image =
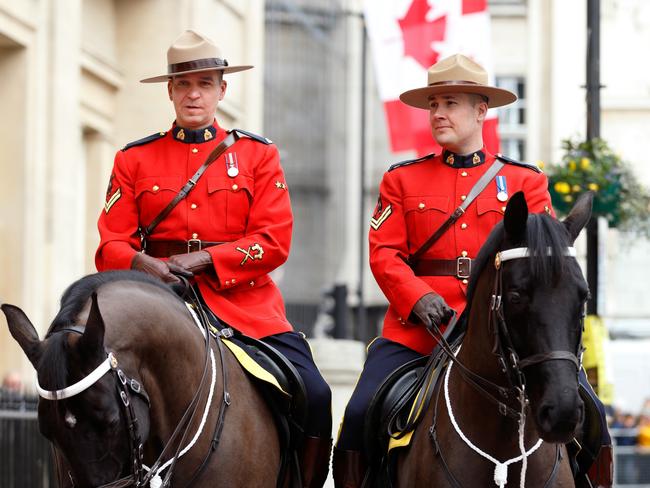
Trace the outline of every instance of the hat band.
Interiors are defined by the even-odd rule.
[[[218,58],[206,58],[185,62],[172,64],[168,65],[168,74],[171,75],[182,72],[204,69],[225,67],[229,66],[227,60]]]
[[[431,83],[427,86],[451,85],[464,85],[468,84],[482,86],[486,86],[484,84],[472,81],[460,80],[451,80],[449,81],[443,81],[439,82]]]

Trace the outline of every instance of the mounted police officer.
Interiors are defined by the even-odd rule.
[[[222,75],[247,70],[253,66],[230,66],[212,41],[188,29],[168,48],[168,74],[140,80],[144,83],[166,82],[168,95],[174,107],[176,118],[170,129],[128,144],[116,154],[104,208],[98,222],[101,241],[96,254],[97,270],[130,269],[143,271],[168,282],[178,281],[174,272],[190,274],[210,310],[225,324],[245,334],[264,341],[283,353],[299,372],[307,391],[308,415],[300,456],[303,487],[321,487],[327,475],[331,445],[331,392],[316,367],[304,336],[294,331],[287,319],[281,293],[268,274],[285,262],[289,252],[293,220],[288,189],[276,146],[267,139],[241,130],[226,131],[215,120],[217,105],[226,95],[227,84]],[[180,198],[165,215],[161,213],[179,193],[191,176],[193,189],[185,198]],[[206,161],[217,151],[222,151],[212,163]]]
[[[509,197],[520,190],[524,191],[529,211],[553,214],[546,176],[536,167],[490,153],[483,144],[482,129],[488,108],[503,106],[516,101],[516,94],[488,85],[488,75],[482,67],[465,56],[458,54],[437,62],[428,71],[428,86],[407,91],[399,96],[402,103],[428,111],[433,136],[443,152],[393,165],[383,176],[378,202],[372,218],[369,239],[370,265],[377,282],[389,301],[382,334],[369,345],[365,365],[346,410],[334,454],[333,470],[336,487],[354,488],[362,486],[366,470],[363,441],[364,422],[371,399],[389,373],[411,360],[430,354],[436,344],[424,327],[446,324],[454,312],[460,314],[465,307],[468,282],[472,261],[495,224],[501,220]],[[462,205],[464,212],[453,212]]]

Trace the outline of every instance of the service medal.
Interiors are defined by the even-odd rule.
[[[505,176],[500,175],[496,177],[497,193],[496,197],[500,202],[504,202],[508,200],[507,185]]]
[[[225,155],[225,161],[226,165],[227,175],[232,178],[236,177],[239,173],[238,164],[236,153],[229,153]]]

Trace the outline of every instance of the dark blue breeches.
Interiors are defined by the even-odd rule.
[[[308,415],[305,430],[306,435],[314,437],[330,438],[332,429],[331,402],[331,391],[315,364],[308,344],[304,336],[296,332],[287,332],[261,338],[261,340],[278,350],[295,366],[305,385],[308,405]]]
[[[370,344],[364,367],[354,391],[346,408],[337,444],[338,449],[358,451],[363,450],[363,442],[364,424],[368,407],[376,391],[391,372],[411,360],[422,357],[419,353],[393,341],[381,337],[376,339]],[[601,417],[603,438],[602,445],[612,445],[606,425],[604,406],[594,393],[593,395]],[[589,392],[593,393],[592,387],[588,384],[586,374],[581,367],[579,381]]]

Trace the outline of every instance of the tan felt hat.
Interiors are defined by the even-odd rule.
[[[230,66],[226,60],[222,57],[220,49],[208,38],[192,30],[186,30],[181,36],[177,38],[167,51],[167,57],[168,65],[167,74],[148,78],[141,80],[142,83],[166,82],[173,76],[195,72],[200,72],[214,70],[219,70],[226,74],[251,69],[253,65]]]
[[[429,109],[429,97],[435,94],[444,93],[474,93],[487,96],[489,108],[507,105],[517,100],[517,96],[510,91],[488,85],[488,75],[484,68],[469,58],[461,54],[455,54],[436,63],[428,69],[428,86],[407,91],[401,94],[399,98],[404,104],[423,109]]]

